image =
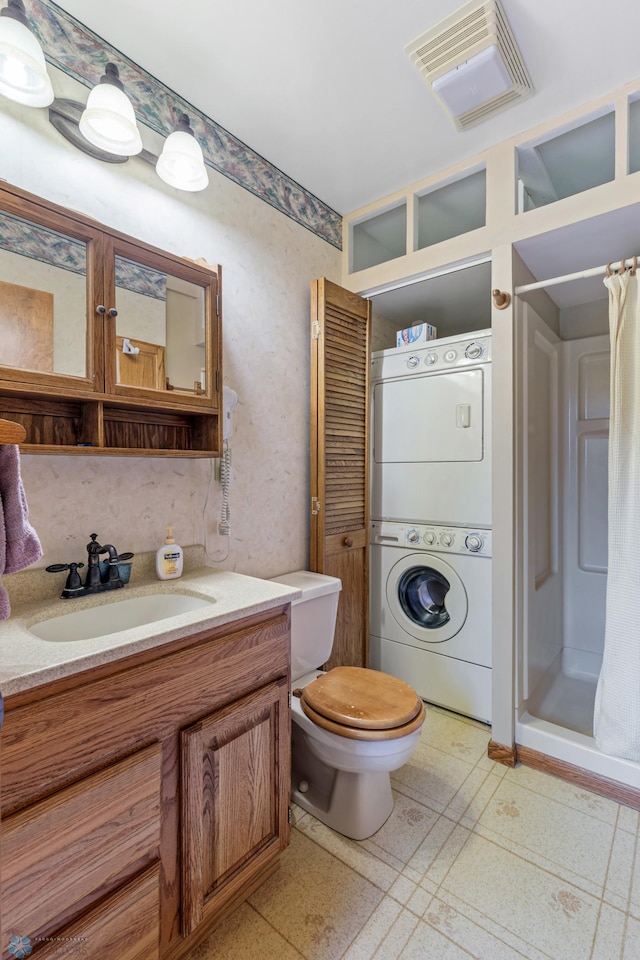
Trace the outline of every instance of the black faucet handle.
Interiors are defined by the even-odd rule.
[[[72,562],[68,564],[55,564],[45,567],[46,571],[55,573],[60,572],[69,571],[69,575],[67,578],[64,589],[61,595],[62,598],[67,598],[76,594],[82,590],[82,584],[78,569],[84,567],[84,562]]]
[[[66,570],[74,571],[84,566],[84,563],[80,562],[79,563],[61,564],[53,564],[46,567],[46,572],[55,572],[53,573],[68,571]]]

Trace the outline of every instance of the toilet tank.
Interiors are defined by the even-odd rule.
[[[339,596],[342,584],[340,579],[326,575],[307,571],[297,571],[271,578],[275,582],[290,586],[302,591],[301,599],[292,601],[291,612],[291,679],[295,680],[318,668],[329,659],[333,644]]]

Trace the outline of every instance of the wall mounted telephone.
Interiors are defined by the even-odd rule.
[[[220,521],[218,525],[218,533],[223,536],[229,536],[230,530],[230,521],[229,502],[231,475],[231,458],[229,442],[233,432],[233,408],[238,404],[238,395],[231,387],[223,386],[223,449],[220,461],[220,479],[222,486],[222,501]]]

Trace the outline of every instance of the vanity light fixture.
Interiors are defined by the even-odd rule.
[[[137,155],[142,151],[142,140],[138,129],[132,104],[126,94],[116,66],[112,63],[107,63],[105,71],[99,82],[90,92],[86,107],[79,121],[80,132],[90,143],[107,152],[126,157]]]
[[[27,106],[42,107],[48,106],[55,98],[51,82],[47,72],[43,51],[27,19],[23,0],[9,0],[8,5],[0,11],[0,94],[14,101]]]
[[[182,113],[175,131],[168,136],[164,144],[163,150],[156,164],[156,170],[160,178],[169,185],[181,190],[194,192],[205,189],[209,183],[202,150],[189,123],[189,117]]]

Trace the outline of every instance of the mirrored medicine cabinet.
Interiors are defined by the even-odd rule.
[[[214,456],[220,452],[222,361],[220,301],[220,268],[169,254],[6,184],[0,184],[0,415],[23,424],[28,436],[22,448],[30,452],[66,452],[190,456]]]

